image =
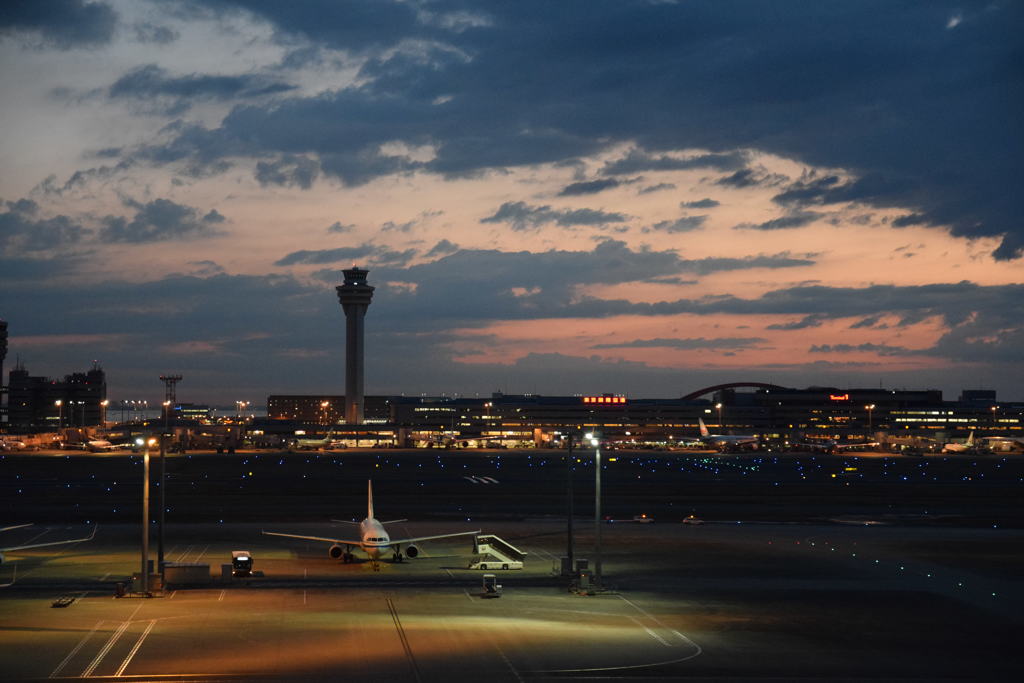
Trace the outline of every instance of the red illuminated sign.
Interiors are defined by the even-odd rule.
[[[626,403],[626,398],[619,396],[586,396],[581,398],[584,404],[602,404],[609,405],[616,404],[620,405]]]
[[[843,394],[830,394],[829,396],[830,400],[835,401],[845,401],[849,400],[849,393]]]

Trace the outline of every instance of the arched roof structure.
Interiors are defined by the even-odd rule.
[[[781,386],[768,383],[758,382],[731,382],[712,386],[704,388],[681,397],[681,400],[693,400],[703,395],[726,389],[750,387],[771,390],[784,390],[787,388]]]

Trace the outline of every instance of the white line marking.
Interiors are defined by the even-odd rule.
[[[497,643],[492,634],[491,641],[501,658],[505,663],[513,674],[519,683],[524,683],[523,679],[500,647]]]
[[[455,578],[450,569],[446,568],[445,569],[446,573],[452,578]]]
[[[173,598],[176,595],[177,591],[178,590],[174,590],[168,597],[168,600]]]
[[[124,621],[110,637],[103,647],[82,673],[81,677],[85,678],[89,677],[117,642],[131,623],[131,621]]]
[[[111,572],[108,572],[98,579],[100,582],[104,581],[110,576]]]
[[[83,647],[87,641],[105,622],[105,620],[100,620],[96,624],[90,632],[86,634],[64,659],[58,665],[50,675],[49,678],[56,678],[62,670],[68,663],[79,651]]]
[[[472,597],[468,590],[464,589],[464,592],[468,599],[475,604],[475,602]]]
[[[209,548],[209,545],[206,545],[203,550],[197,557],[195,561],[197,562],[205,555]]]
[[[667,647],[672,647],[669,643],[651,629],[645,625],[640,622],[640,620],[632,616],[627,617],[646,631],[650,636],[658,641]]]
[[[218,598],[218,601],[223,601],[226,593],[226,589],[222,589]]]
[[[157,622],[157,619],[152,619],[146,628],[139,637],[135,644],[119,668],[114,675],[116,677],[120,677],[140,648],[143,642],[149,634]]]
[[[305,589],[303,592],[303,604],[306,605],[307,603],[307,592]]]
[[[140,610],[145,603],[141,601],[128,618],[114,634],[110,638],[102,650],[90,664],[86,671],[80,677],[88,677],[106,655],[123,633],[126,628],[130,625],[135,616]]]

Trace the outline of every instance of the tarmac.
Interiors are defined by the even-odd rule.
[[[659,517],[653,524],[602,523],[603,592],[574,594],[558,570],[567,551],[566,520],[527,505],[518,517],[477,518],[478,506],[465,518],[450,514],[449,491],[430,482],[450,482],[450,472],[430,474],[417,500],[387,496],[409,484],[369,455],[349,454],[346,465],[365,488],[364,470],[374,469],[378,517],[392,519],[392,508],[444,512],[388,526],[393,537],[483,529],[527,552],[524,570],[494,571],[504,589],[500,599],[482,598],[482,571],[470,570],[471,543],[459,538],[424,543],[421,556],[401,563],[341,563],[327,557],[328,544],[260,535],[261,529],[349,539],[356,529],[314,515],[296,516],[277,501],[261,502],[250,520],[172,521],[166,531],[165,560],[210,565],[209,582],[168,587],[156,597],[114,597],[115,586],[141,567],[138,524],[102,520],[93,542],[9,553],[1,569],[0,624],[0,679],[120,678],[136,680],[349,680],[397,681],[688,680],[705,681],[778,680],[1020,680],[1024,667],[1016,642],[1024,604],[1020,578],[1024,529],[963,523],[923,525],[904,518],[849,514],[845,501],[830,519],[706,519],[704,524],[682,524],[679,517]],[[4,533],[3,545],[21,542],[30,534],[44,541],[81,536],[96,520],[41,525]],[[239,548],[252,551],[259,577],[222,579],[220,569]],[[595,560],[593,518],[577,507],[575,557]],[[538,465],[497,480],[533,482],[541,491],[554,472]],[[362,516],[366,494],[336,497],[335,516]],[[92,480],[88,468],[76,468],[68,483]],[[467,491],[485,488],[459,477]],[[70,604],[61,608],[51,606],[61,596]]]

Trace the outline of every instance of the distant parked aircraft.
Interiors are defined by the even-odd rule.
[[[332,559],[341,559],[347,563],[354,560],[352,549],[358,547],[374,562],[380,561],[381,557],[391,552],[393,562],[401,562],[403,558],[401,546],[406,544],[405,557],[414,558],[420,553],[415,543],[422,541],[479,534],[481,530],[397,539],[391,539],[383,525],[404,520],[378,521],[374,515],[372,481],[368,481],[368,500],[367,517],[358,523],[360,530],[360,539],[342,539],[262,531],[264,535],[278,536],[331,543],[328,554]]]
[[[755,435],[714,435],[710,433],[702,419],[703,418],[699,418],[700,435],[701,439],[705,444],[722,449],[733,447],[741,448],[747,446],[756,448],[759,442],[759,438]]]
[[[950,442],[943,445],[942,452],[947,453],[960,453],[975,449],[974,433],[973,429],[964,443]]]

